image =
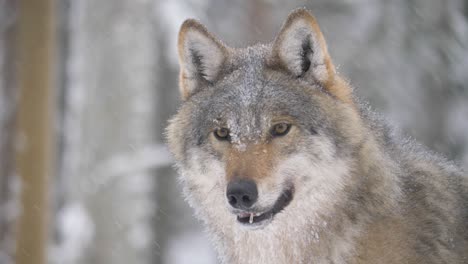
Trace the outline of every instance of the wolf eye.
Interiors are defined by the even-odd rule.
[[[272,127],[271,132],[270,132],[272,136],[282,136],[286,135],[289,131],[291,127],[291,125],[286,123],[280,123],[276,124]]]
[[[229,130],[226,128],[219,128],[214,131],[214,133],[215,137],[219,140],[229,140]]]

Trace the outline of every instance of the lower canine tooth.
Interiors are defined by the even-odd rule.
[[[249,223],[252,224],[253,223],[253,219],[254,215],[252,212],[250,215]]]

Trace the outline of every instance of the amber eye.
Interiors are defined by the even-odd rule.
[[[215,137],[219,140],[229,140],[229,130],[226,128],[219,128],[214,131],[214,133]]]
[[[286,123],[278,123],[273,126],[270,133],[274,136],[282,136],[286,135],[289,131],[291,127],[291,125]]]

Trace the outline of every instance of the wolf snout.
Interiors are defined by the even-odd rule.
[[[232,181],[228,184],[226,193],[229,204],[234,208],[239,209],[249,209],[257,200],[258,196],[258,192],[256,183],[252,180],[246,179],[237,179]]]

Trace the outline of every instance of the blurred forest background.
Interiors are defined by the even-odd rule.
[[[244,47],[259,41],[266,42],[272,40],[288,13],[296,7],[307,7],[315,14],[327,39],[332,57],[340,72],[350,80],[358,94],[414,138],[468,168],[468,0],[312,0],[308,1],[254,0],[237,1],[225,0],[0,0],[0,264],[105,264],[144,264],[148,263],[175,264],[217,263],[215,254],[201,227],[182,198],[176,175],[171,166],[171,158],[164,146],[163,132],[169,117],[176,112],[179,102],[177,82],[178,66],[176,48],[177,31],[184,19],[191,17],[199,19],[217,36],[233,47]]]

